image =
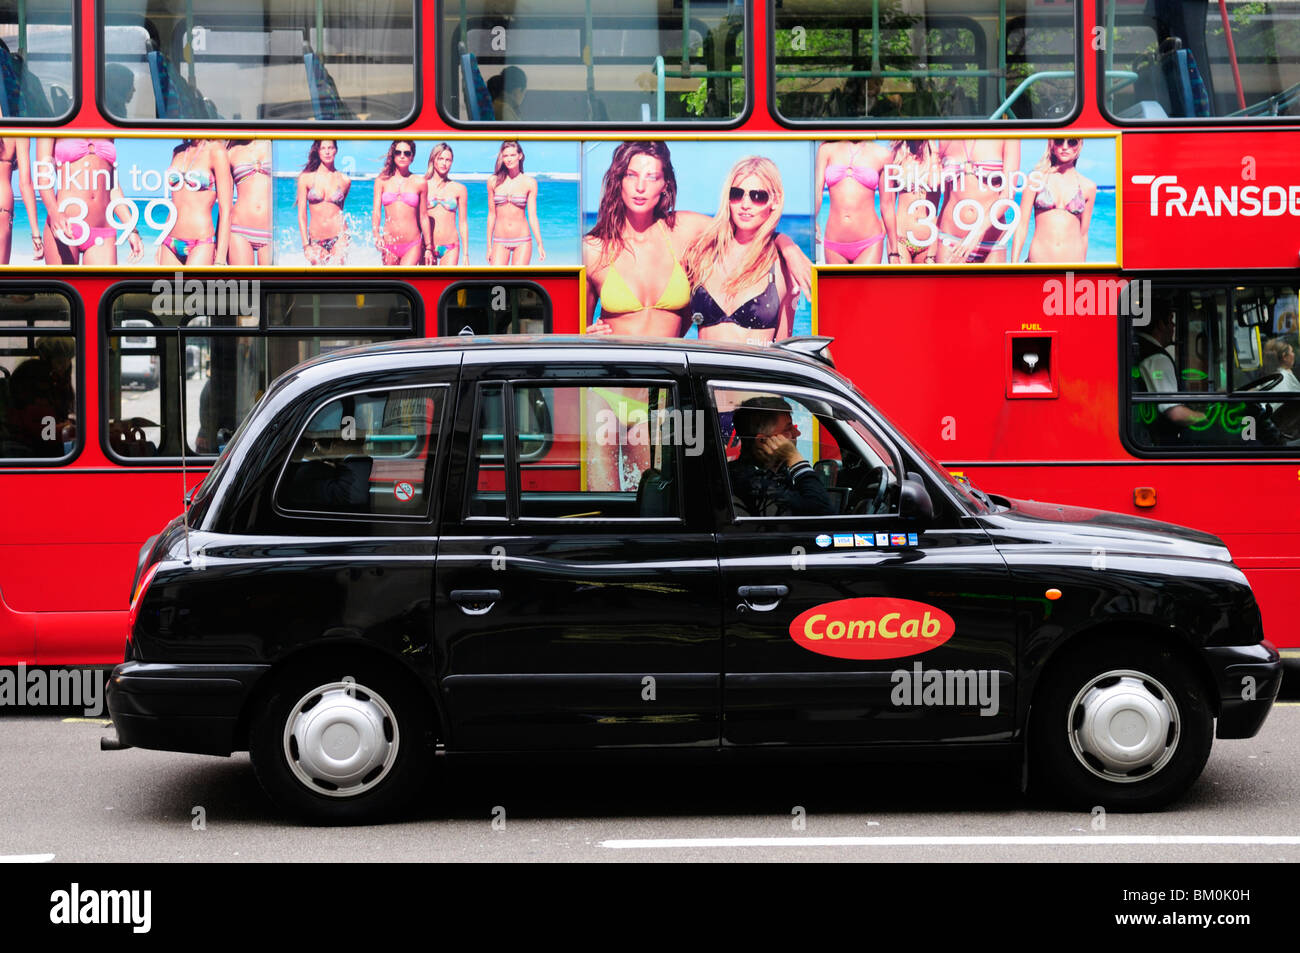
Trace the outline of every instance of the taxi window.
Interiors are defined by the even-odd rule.
[[[436,446],[444,395],[443,387],[382,390],[346,395],[327,402],[314,413],[289,456],[276,491],[276,504],[284,511],[307,514],[366,516],[384,518],[422,518],[427,514],[431,462]]]
[[[485,386],[480,394],[477,429],[474,438],[475,458],[470,476],[469,517],[600,520],[680,518],[678,455],[703,437],[695,419],[679,410],[671,383],[599,386],[571,384],[548,385],[517,383],[507,389],[499,384]],[[513,445],[507,449],[505,434],[515,434]]]
[[[769,391],[713,387],[712,396],[726,450],[728,479],[736,518],[778,518],[808,516],[897,514],[900,478],[893,454],[866,422],[842,406],[810,397]]]

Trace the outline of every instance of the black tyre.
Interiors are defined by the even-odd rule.
[[[1202,682],[1187,662],[1171,649],[1143,641],[1111,638],[1070,652],[1052,664],[1036,697],[1030,731],[1030,780],[1035,791],[1071,808],[1137,812],[1160,809],[1183,795],[1199,776],[1207,761],[1213,737],[1213,711]]]
[[[397,671],[372,661],[317,662],[284,672],[273,686],[251,724],[249,748],[254,771],[265,791],[280,808],[315,823],[356,823],[380,820],[399,811],[422,786],[431,764],[432,707]]]

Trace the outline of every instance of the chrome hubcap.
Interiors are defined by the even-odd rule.
[[[342,798],[357,796],[377,785],[391,769],[399,748],[397,721],[390,706],[378,694],[349,679],[320,686],[305,694],[292,709],[285,725],[283,744],[287,762],[300,782],[317,793]]]
[[[1167,689],[1150,676],[1131,670],[1113,670],[1093,678],[1077,694],[1069,707],[1068,728],[1071,747],[1076,757],[1091,773],[1108,781],[1127,783],[1145,779],[1162,769],[1173,756],[1180,738],[1180,725],[1177,707]]]

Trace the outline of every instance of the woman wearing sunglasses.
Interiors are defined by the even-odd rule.
[[[390,145],[383,168],[375,181],[372,223],[375,244],[381,251],[385,266],[402,265],[433,264],[429,219],[426,202],[427,184],[423,177],[411,172],[415,153],[414,143],[409,140],[397,140]]]
[[[1097,192],[1097,184],[1082,175],[1076,167],[1081,151],[1081,140],[1077,138],[1057,138],[1049,140],[1044,156],[1037,164],[1022,192],[1011,261],[1018,261],[1029,231],[1031,208],[1034,234],[1028,250],[1027,261],[1046,263],[1080,263],[1086,261],[1089,229]],[[1041,188],[1034,188],[1041,181]]]
[[[765,345],[789,336],[797,295],[791,276],[777,248],[777,228],[782,214],[784,197],[779,171],[772,161],[763,157],[746,157],[735,165],[724,184],[718,213],[687,250],[682,260],[692,291],[687,311],[697,325],[700,339]]]
[[[583,242],[583,259],[587,277],[588,333],[657,336],[679,336],[691,328],[691,286],[681,262],[687,249],[715,220],[708,215],[676,208],[677,183],[668,146],[663,141],[627,141],[615,148],[604,176],[596,223]],[[776,245],[799,288],[806,293],[810,290],[811,261],[789,236],[777,235]]]
[[[881,260],[887,231],[875,207],[881,174],[891,159],[891,150],[874,142],[833,141],[822,143],[818,149],[815,169],[814,214],[815,241],[822,242],[824,261],[829,264],[879,264]],[[818,224],[824,189],[829,194],[830,204],[824,240]]]

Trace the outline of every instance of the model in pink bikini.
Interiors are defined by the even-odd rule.
[[[372,222],[375,244],[381,250],[384,266],[405,265],[433,264],[433,250],[427,206],[427,183],[424,177],[411,172],[415,154],[414,141],[398,140],[391,143],[382,169],[375,182]]]
[[[107,210],[118,205],[115,214],[119,221],[130,219],[126,209],[129,203],[117,182],[115,171],[117,152],[113,139],[59,138],[37,139],[36,161],[54,164],[56,186],[68,187],[38,190],[46,211],[44,234],[44,260],[51,265],[117,265],[117,231],[107,219]],[[137,229],[128,234],[129,264],[139,261],[144,251]]]
[[[819,226],[815,224],[816,240],[822,242],[824,261],[829,264],[880,264],[886,235],[884,225],[876,210],[876,198],[881,173],[891,157],[890,149],[873,141],[834,141],[822,143],[818,149],[815,173],[814,204],[814,224],[819,220],[823,189],[829,193],[830,205],[824,239]]]

